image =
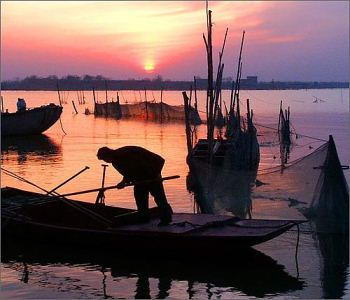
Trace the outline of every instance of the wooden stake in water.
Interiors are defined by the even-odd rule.
[[[58,79],[56,83],[58,95],[59,101],[60,106],[62,106],[62,103],[60,93],[59,84]]]
[[[162,124],[163,118],[163,88],[161,88],[160,103],[160,121]]]
[[[4,112],[3,97],[4,96],[0,96],[1,100],[1,112]]]
[[[95,105],[96,103],[95,90],[94,86],[92,89],[93,91],[93,98]]]
[[[105,91],[106,99],[106,103],[108,103],[108,99],[107,88],[107,80],[105,80]]]
[[[184,105],[185,115],[186,136],[186,140],[187,144],[188,155],[191,155],[192,151],[192,144],[191,131],[189,117],[189,99],[186,93],[187,92],[183,92]]]
[[[78,114],[78,112],[75,105],[74,101],[72,99],[72,104],[76,114]]]
[[[148,107],[147,96],[147,92],[146,88],[144,89],[145,93],[145,104],[146,116],[147,121],[148,119]]]

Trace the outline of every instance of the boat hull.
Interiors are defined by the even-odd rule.
[[[153,233],[147,234],[144,232],[133,232],[113,230],[91,230],[72,228],[66,228],[59,226],[51,226],[46,224],[31,222],[25,222],[11,220],[7,225],[6,229],[1,231],[3,239],[10,238],[54,244],[68,245],[99,248],[104,248],[115,249],[124,253],[133,252],[138,252],[151,253],[160,251],[169,254],[196,254],[200,255],[204,250],[206,254],[225,254],[230,253],[262,243],[274,238],[283,233],[296,224],[289,223],[277,230],[262,236],[210,236],[195,234],[173,234],[175,235]],[[6,219],[1,221],[7,223]]]
[[[186,255],[190,254],[203,255],[230,253],[239,249],[244,249],[269,240],[283,233],[301,221],[275,220],[256,220],[242,219],[230,216],[207,214],[175,213],[171,224],[159,227],[159,211],[156,207],[150,210],[151,218],[149,222],[141,224],[137,222],[137,212],[133,210],[107,206],[96,206],[91,203],[72,200],[64,200],[5,187],[2,191],[2,239],[28,240],[30,242],[38,241],[51,244],[70,245],[114,249],[127,253],[136,252],[151,253],[160,252],[169,255]],[[40,202],[29,202],[33,199]],[[16,208],[10,203],[16,203]]]
[[[28,110],[22,112],[10,113],[1,113],[1,132],[2,136],[34,135],[43,133],[45,131],[55,124],[60,117],[62,112],[62,107],[52,104]]]

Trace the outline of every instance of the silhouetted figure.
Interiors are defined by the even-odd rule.
[[[17,111],[20,112],[25,111],[26,109],[26,103],[24,99],[22,98],[18,98],[17,105]]]
[[[168,203],[166,197],[161,179],[161,173],[165,160],[160,156],[141,147],[133,146],[126,146],[115,150],[105,147],[99,148],[97,155],[98,159],[111,163],[116,170],[123,175],[123,179],[116,187],[120,189],[123,188],[130,183],[136,183],[134,186],[134,195],[139,215],[139,222],[149,222],[149,198],[149,192],[153,196],[155,201],[161,212],[160,220],[161,218],[160,226],[169,224],[172,220],[172,209]],[[145,183],[141,182],[147,180],[154,180],[153,182]]]

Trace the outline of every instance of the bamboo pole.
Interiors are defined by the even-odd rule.
[[[163,120],[163,88],[161,88],[160,103],[160,121],[162,124]]]
[[[192,152],[192,146],[191,131],[189,117],[189,99],[186,93],[187,92],[182,92],[184,101],[185,119],[186,136],[187,148],[189,157],[190,156]]]
[[[105,99],[106,103],[108,103],[108,99],[107,84],[107,80],[105,80]],[[106,109],[107,111],[107,108]]]
[[[247,109],[247,126],[249,131],[251,128],[252,122],[251,117],[250,106],[249,99],[246,99]]]
[[[226,30],[222,47],[221,51],[219,53],[219,61],[216,80],[214,93],[213,100],[213,112],[212,121],[210,125],[210,135],[214,140],[214,133],[215,125],[218,114],[218,109],[219,97],[221,93],[222,78],[223,74],[224,64],[222,63],[222,59],[226,42],[227,35],[228,31],[227,27]],[[210,161],[212,158],[212,152],[210,149]]]
[[[145,95],[145,105],[146,115],[146,119],[147,121],[149,116],[148,113],[148,105],[147,96],[147,92],[146,88],[144,89]]]
[[[192,85],[190,85],[190,92],[189,103],[189,107],[191,107],[192,103]]]
[[[58,95],[59,101],[60,106],[62,106],[62,103],[60,93],[59,84],[57,79],[56,83]]]
[[[280,105],[279,117],[278,124],[278,133],[280,133],[281,119],[281,112],[283,114],[282,106],[282,102],[281,100]]]
[[[208,103],[207,105],[209,112],[208,111],[207,127],[207,131],[208,151],[208,157],[210,161],[212,157],[213,139],[213,117],[214,109],[213,104],[214,106],[213,87],[213,68],[212,45],[212,11],[207,9],[207,27],[208,41],[205,40],[207,49],[208,76],[207,99]]]
[[[218,115],[218,110],[219,96],[221,93],[221,88],[222,78],[224,66],[224,64],[222,64],[219,70],[217,78],[217,81],[215,93],[214,112],[213,122],[212,127],[212,131],[214,131],[215,123],[215,121]]]
[[[238,64],[237,65],[236,81],[234,83],[232,82],[231,94],[230,105],[230,110],[233,110],[234,108],[234,97],[236,97],[238,82],[240,77],[241,69],[241,63],[242,53],[244,41],[245,31],[243,31],[240,48]],[[233,89],[234,90],[234,94],[233,91]],[[233,88],[234,86],[234,89]]]
[[[235,92],[235,96],[234,101],[238,102],[237,103],[236,105],[237,107],[237,114],[239,134],[241,131],[241,123],[240,106],[240,96],[239,98],[240,86],[241,77],[242,67],[242,61],[241,61],[239,70],[239,74],[237,86],[237,91]]]
[[[78,112],[75,105],[74,101],[72,99],[72,104],[76,114],[78,114]]]
[[[4,105],[3,96],[2,95],[0,96],[1,100],[1,112],[4,112]]]
[[[96,104],[95,90],[94,86],[92,89],[92,94],[94,97],[94,103]]]
[[[196,78],[194,75],[194,94],[195,98],[194,107],[197,112],[198,112],[198,106],[197,91]]]

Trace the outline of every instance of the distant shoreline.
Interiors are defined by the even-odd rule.
[[[310,86],[308,85],[295,87],[291,86],[285,86],[281,87],[277,86],[273,87],[266,86],[244,87],[239,88],[242,90],[296,90],[319,89],[349,89],[349,83],[343,83],[345,84],[330,85]],[[37,87],[33,88],[23,87],[9,88],[5,87],[1,87],[1,91],[57,91],[57,88]],[[157,87],[149,87],[145,90],[161,91],[159,90],[170,91],[183,91],[192,89],[190,83],[189,86],[181,88],[171,87],[165,87],[161,88]],[[93,88],[85,87],[61,87],[59,91],[92,91]],[[140,91],[144,92],[145,88],[123,88],[111,87],[107,90],[114,91],[124,91],[128,90],[133,91]],[[107,89],[98,87],[94,87],[95,91],[104,91]],[[197,91],[205,91],[207,88],[197,88]],[[230,88],[222,88],[222,90],[230,90]]]
[[[329,87],[321,87],[299,88],[241,88],[241,90],[298,90],[319,89],[348,89],[349,85],[345,86]],[[26,89],[22,88],[16,89],[7,89],[1,88],[1,91],[52,91],[57,92],[57,89],[45,89],[41,88],[35,89]],[[92,88],[78,89],[67,89],[63,88],[59,90],[62,91],[92,91]],[[114,89],[112,88],[107,91],[140,91],[140,89]],[[180,91],[190,90],[188,89],[177,89],[165,88],[167,89],[163,89],[163,91],[177,91],[182,92]],[[152,89],[147,89],[150,91],[159,91],[162,89],[156,88]],[[95,91],[105,91],[104,89],[100,89],[96,88]],[[197,91],[204,91],[207,89],[197,89]],[[229,89],[221,89],[224,90],[231,90]]]
[[[113,80],[102,77],[95,77],[81,78],[77,76],[68,76],[63,78],[51,77],[43,78],[32,76],[21,80],[5,81],[1,82],[1,90],[50,91],[55,91],[59,90],[70,91],[90,90],[94,89],[99,91],[112,90],[132,90],[136,91],[153,90],[167,90],[182,91],[194,89],[194,81],[180,81],[164,80],[159,77],[152,79],[146,79],[138,80],[134,79],[124,80]],[[300,82],[296,81],[292,82],[273,81],[267,82],[261,82],[257,81],[257,77],[247,77],[247,79],[242,79],[240,86],[240,90],[289,90],[312,89],[322,89],[349,88],[349,82]],[[196,78],[196,90],[207,90],[207,79]],[[235,85],[233,81],[226,80],[222,82],[222,90],[229,90]]]

